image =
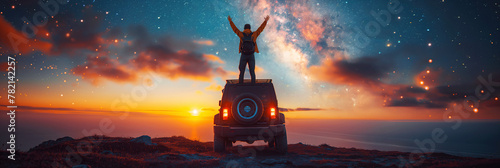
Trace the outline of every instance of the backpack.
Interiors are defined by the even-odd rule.
[[[252,39],[252,36],[253,32],[249,34],[243,33],[241,49],[241,52],[246,55],[249,55],[254,53],[255,51],[255,43]]]

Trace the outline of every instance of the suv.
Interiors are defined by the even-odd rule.
[[[287,140],[284,114],[279,113],[278,104],[273,84],[271,79],[259,79],[253,84],[248,80],[241,84],[238,84],[238,80],[228,80],[222,92],[222,98],[219,102],[219,114],[214,115],[214,149],[217,153],[225,151],[226,146],[230,147],[235,141],[244,141],[251,144],[256,140],[264,140],[271,148],[275,147],[281,153],[287,153]]]

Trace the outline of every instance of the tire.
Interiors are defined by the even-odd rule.
[[[278,152],[282,154],[286,154],[287,152],[287,146],[288,148],[287,140],[286,131],[285,129],[283,135],[277,136],[275,138],[276,148]]]
[[[232,103],[232,112],[231,112],[233,117],[237,122],[241,124],[245,124],[249,125],[254,124],[258,121],[259,121],[263,114],[263,106],[262,102],[260,98],[253,94],[248,93],[244,93],[234,99]]]
[[[214,151],[217,152],[225,152],[225,146],[226,144],[224,138],[220,137],[216,135],[214,135]]]

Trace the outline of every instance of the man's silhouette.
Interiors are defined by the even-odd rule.
[[[258,48],[256,42],[257,37],[258,37],[265,27],[270,16],[265,16],[265,20],[257,30],[253,32],[250,29],[250,24],[245,24],[243,33],[234,25],[230,16],[227,17],[233,30],[240,39],[239,48],[239,53],[241,53],[239,68],[240,73],[239,76],[239,83],[243,83],[244,74],[247,62],[248,64],[251,77],[251,82],[255,84],[255,61],[254,52],[259,53]]]

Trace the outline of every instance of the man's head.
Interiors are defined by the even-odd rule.
[[[250,24],[245,24],[244,27],[244,29],[250,29],[251,28]]]

